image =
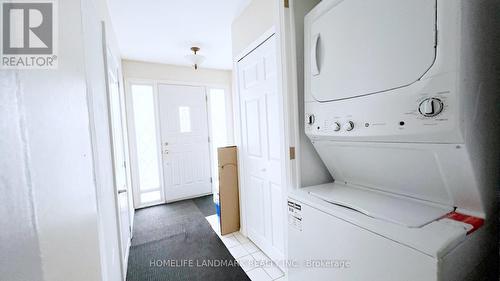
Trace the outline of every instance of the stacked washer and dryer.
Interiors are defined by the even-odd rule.
[[[467,28],[473,29],[475,18],[467,12],[473,1],[445,0],[382,0],[374,1],[352,0],[323,0],[305,17],[305,133],[335,181],[321,185],[296,188],[290,191],[288,202],[288,253],[291,260],[299,263],[289,268],[289,280],[371,280],[380,281],[463,280],[485,256],[488,247],[497,247],[491,230],[495,220],[490,218],[495,209],[494,186],[488,186],[477,166],[483,156],[477,147],[485,136],[478,113],[482,104],[480,98],[481,78],[468,77],[481,54],[474,53]]]

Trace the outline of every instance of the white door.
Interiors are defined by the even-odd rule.
[[[202,87],[160,84],[158,87],[159,99],[160,124],[163,172],[165,187],[165,198],[168,202],[205,195],[211,193],[211,182],[207,104],[205,89]]]
[[[131,237],[130,219],[129,190],[127,182],[126,155],[126,146],[124,134],[124,121],[122,109],[124,104],[121,98],[120,92],[118,68],[117,64],[109,50],[105,50],[107,66],[106,70],[108,87],[107,89],[109,102],[109,115],[111,126],[112,147],[114,174],[114,178],[116,197],[117,213],[119,224],[121,251],[121,258],[123,262],[123,270],[126,271],[127,260],[129,245]]]
[[[242,144],[241,151],[243,158],[243,169],[239,169],[243,173],[245,209],[247,220],[247,226],[248,237],[273,259],[277,260],[283,258],[284,241],[282,168],[283,124],[281,119],[277,86],[277,72],[275,36],[272,36],[260,46],[238,62],[239,87],[242,137]]]

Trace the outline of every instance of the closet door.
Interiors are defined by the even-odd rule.
[[[284,189],[282,181],[282,170],[281,166],[282,160],[283,126],[280,115],[279,98],[277,89],[276,64],[276,53],[275,36],[273,36],[238,62],[239,87],[242,137],[241,154],[243,165],[242,173],[244,184],[244,197],[247,222],[247,230],[249,238],[270,257],[276,260],[282,258],[284,249],[283,210],[284,206],[282,193]]]

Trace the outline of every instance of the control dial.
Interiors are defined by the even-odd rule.
[[[436,116],[442,112],[444,107],[443,103],[440,99],[436,98],[427,98],[422,101],[419,106],[419,111],[423,116],[428,117],[432,117]]]
[[[348,122],[344,125],[345,130],[348,131],[352,131],[354,128],[354,122],[350,121]]]
[[[307,114],[306,116],[306,120],[305,120],[308,125],[313,125],[315,122],[315,118],[314,114]]]
[[[333,130],[336,131],[336,132],[341,130],[341,126],[338,122],[334,122],[333,125]]]

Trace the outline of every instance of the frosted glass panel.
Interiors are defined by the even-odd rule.
[[[226,110],[225,91],[222,89],[210,89],[209,96],[210,94],[211,118],[211,125],[213,133],[213,141],[217,147],[226,146],[227,144],[227,139],[226,116]]]
[[[153,88],[151,85],[132,85],[132,96],[135,134],[137,154],[139,181],[139,187],[140,191],[154,190],[160,189],[159,159],[159,155],[156,131],[156,125],[154,101]],[[141,199],[142,202],[142,194]]]
[[[225,91],[222,89],[210,89],[209,93],[210,105],[210,119],[212,131],[212,165],[215,169],[213,170],[214,176],[214,187],[218,190],[218,166],[217,147],[223,147],[228,145],[227,140],[227,129],[226,110],[226,106]]]

